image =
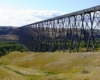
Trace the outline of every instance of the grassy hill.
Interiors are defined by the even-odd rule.
[[[13,72],[15,76],[20,76],[16,78],[23,78],[25,80],[99,80],[100,78],[99,73],[100,75],[100,52],[95,52],[89,53],[91,52],[85,53],[64,53],[57,51],[53,53],[41,53],[27,52],[23,53],[19,52],[12,52],[6,55],[1,57],[0,60],[0,72],[2,71],[2,73],[0,73],[1,74],[4,72],[4,74],[13,74]],[[13,79],[12,75],[10,78],[8,76],[4,76],[8,78],[7,80],[12,80],[14,80]],[[5,78],[2,78],[3,75],[0,75],[0,80],[6,80]],[[15,80],[21,80],[19,79],[14,79]],[[11,73],[8,73],[9,72]]]

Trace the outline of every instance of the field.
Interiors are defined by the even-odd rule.
[[[42,53],[36,52],[38,53],[30,52],[23,52],[25,53],[17,52],[12,52],[6,55],[1,57],[0,60],[0,80],[100,80],[100,52],[96,52],[78,53],[70,53],[57,51],[53,53],[44,52],[46,53]]]

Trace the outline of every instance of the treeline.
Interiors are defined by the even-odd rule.
[[[94,45],[93,45],[93,44],[91,40],[89,44],[88,45],[88,41],[83,41],[85,40],[80,41],[76,41],[75,43],[75,41],[67,40],[61,40],[59,39],[55,40],[49,40],[45,41],[47,40],[43,41],[39,40],[41,41],[28,40],[30,41],[25,40],[28,42],[24,43],[27,47],[28,47],[30,51],[39,52],[53,52],[58,50],[61,51],[59,50],[65,51],[66,50],[70,51],[71,50],[72,51],[73,50],[77,52],[81,50],[82,49],[84,49],[84,51],[88,51],[92,50],[93,46],[95,47],[93,48],[95,49],[94,50],[98,48],[100,48],[100,44],[98,43],[96,46],[94,46],[95,44],[96,42],[94,44]],[[96,40],[94,41],[98,41]]]
[[[23,52],[28,50],[25,46],[20,44],[16,42],[0,42],[0,56],[2,56],[9,53],[9,52],[14,51],[18,51]]]

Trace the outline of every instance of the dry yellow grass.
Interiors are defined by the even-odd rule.
[[[0,80],[25,80],[26,78],[22,76],[11,71],[4,69],[1,65],[0,67]]]
[[[28,52],[24,53],[18,52],[12,52],[9,54],[0,58],[0,63],[1,65],[5,65],[6,63],[6,66],[13,70],[19,71],[20,72],[24,74],[34,75],[35,77],[34,79],[32,78],[34,80],[100,80],[100,75],[99,77],[100,71],[100,52],[96,52],[80,53],[70,53],[64,52],[64,53],[57,51],[58,52],[50,53],[40,53]],[[29,80],[31,80],[30,78]]]

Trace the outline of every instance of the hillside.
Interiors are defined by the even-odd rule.
[[[99,77],[100,71],[100,52],[84,53],[64,53],[57,51],[58,52],[50,53],[40,53],[28,52],[24,53],[18,52],[11,52],[11,53],[4,56],[0,58],[0,69],[3,68],[4,70],[8,70],[13,73],[14,73],[23,77],[27,80],[100,80],[100,75]],[[11,79],[7,79],[9,80],[13,80],[11,76]],[[1,78],[3,76],[0,76],[0,80]],[[1,79],[4,80],[6,79]],[[17,80],[16,78],[15,80]]]
[[[100,44],[97,43],[99,43],[100,33],[99,31],[95,30],[94,31],[94,36],[92,36],[90,42],[89,41],[89,37],[90,35],[89,30],[83,30],[83,33],[80,33],[81,29],[77,29],[77,35],[74,28],[72,29],[73,33],[72,35],[72,32],[70,30],[65,28],[66,29],[60,28],[61,29],[57,28],[59,29],[51,28],[47,28],[37,27],[39,28],[33,27],[0,27],[0,41],[4,41],[17,42],[24,45],[25,46],[31,51],[38,52],[53,52],[57,50],[64,50],[62,51],[69,50],[73,50],[77,52],[78,51],[82,51],[78,49],[81,48],[85,48],[84,52],[86,52],[87,50],[87,45],[88,47],[88,51],[93,48],[97,49],[95,48],[99,48]],[[97,44],[99,45],[95,45],[95,46],[94,48],[94,45],[95,44]],[[93,39],[94,41],[93,40],[92,42],[92,37]],[[95,43],[93,44],[93,41]]]
[[[7,27],[0,27],[0,41],[11,41],[18,42],[19,41],[18,28],[14,27],[7,26],[9,27],[5,26]]]

